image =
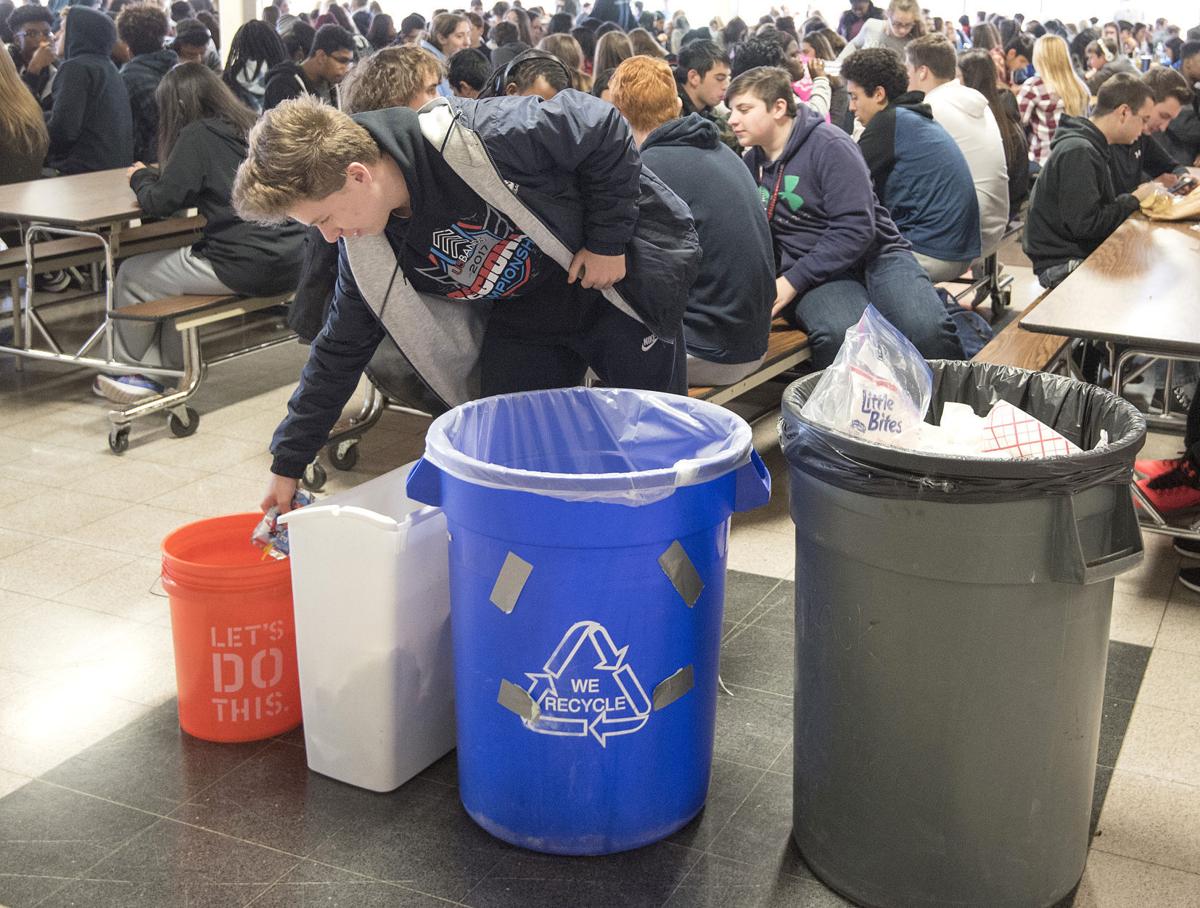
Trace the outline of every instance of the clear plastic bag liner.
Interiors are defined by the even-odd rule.
[[[1035,460],[997,460],[941,455],[879,445],[848,437],[803,419],[800,411],[820,379],[820,372],[795,382],[785,390],[779,429],[784,452],[793,467],[835,487],[876,497],[978,503],[1075,493],[1104,484],[1128,484],[1134,458],[1145,442],[1146,424],[1141,414],[1126,401],[1101,388],[1060,376],[993,364],[964,361],[930,361],[934,379],[930,421],[946,401],[970,405],[977,415],[984,416],[997,400],[1006,400],[1048,425],[1083,449],[1079,454]],[[1102,444],[1101,431],[1107,431],[1108,444]]]
[[[678,487],[709,482],[749,462],[752,446],[752,431],[744,420],[722,407],[677,395],[625,389],[572,388],[496,396],[462,405],[436,419],[427,432],[425,458],[435,467],[461,480],[493,488],[534,493],[569,501],[615,503],[638,507],[668,498]]]

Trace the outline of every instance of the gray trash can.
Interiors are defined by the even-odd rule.
[[[1131,405],[1099,388],[1057,376],[970,362],[934,362],[934,414],[948,401],[970,404],[981,415],[999,398],[1016,405],[1079,444],[1086,453],[1032,463],[929,456],[852,440],[805,422],[799,413],[820,375],[797,380],[785,393],[779,433],[790,464],[791,514],[796,525],[795,738],[793,835],[808,864],[829,886],[864,906],[1025,907],[1051,905],[1073,889],[1084,871],[1102,708],[1114,577],[1140,563],[1143,548],[1128,488],[1135,455],[1144,442],[1145,422]],[[1111,445],[1092,453],[1103,428]]]

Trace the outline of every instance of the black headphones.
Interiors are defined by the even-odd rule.
[[[537,49],[527,49],[514,57],[504,66],[498,67],[494,70],[485,88],[480,94],[479,98],[502,97],[506,94],[505,90],[510,81],[515,81],[511,77],[517,67],[528,61],[538,59],[553,61],[562,70],[569,88],[574,83],[569,70],[559,58],[545,51]]]

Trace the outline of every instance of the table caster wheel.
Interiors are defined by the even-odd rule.
[[[357,439],[341,443],[333,447],[330,452],[330,459],[333,466],[339,470],[344,471],[352,470],[358,462],[358,441]]]
[[[124,453],[128,449],[130,430],[128,426],[121,428],[115,428],[111,430],[108,439],[110,448],[112,452],[119,455]]]
[[[324,487],[327,480],[327,474],[324,468],[317,462],[313,462],[306,468],[302,481],[303,486],[311,492],[320,492]]]
[[[170,412],[168,416],[168,426],[173,435],[180,438],[190,436],[196,432],[200,417],[196,410],[190,407],[183,407],[183,418],[175,411]]]

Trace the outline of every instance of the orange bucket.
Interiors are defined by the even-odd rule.
[[[254,741],[280,734],[300,725],[301,715],[289,560],[267,557],[249,540],[261,514],[243,514],[199,521],[175,530],[163,540],[163,585],[170,599],[178,694],[180,728],[196,738],[218,742]]]

